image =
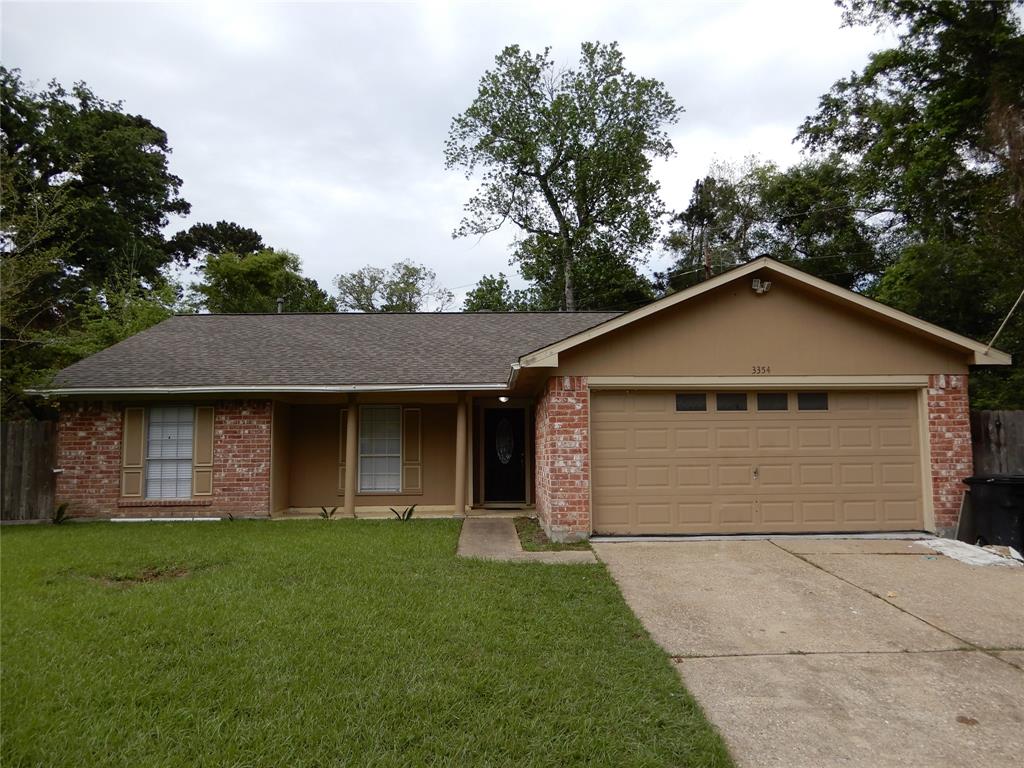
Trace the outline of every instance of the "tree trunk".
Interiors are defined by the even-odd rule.
[[[576,308],[574,289],[574,281],[572,273],[573,260],[571,250],[568,243],[563,240],[562,246],[563,252],[563,256],[562,260],[564,275],[564,300],[565,310],[569,312],[574,312]]]
[[[705,280],[709,279],[712,275],[712,267],[710,254],[707,248],[707,230],[706,225],[702,227],[701,234],[701,246]]]

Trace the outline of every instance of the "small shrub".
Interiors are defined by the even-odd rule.
[[[329,511],[326,506],[322,506],[319,515],[319,517],[326,520],[328,519],[332,519],[337,511],[338,507],[332,507]]]
[[[391,510],[398,520],[403,521],[407,521],[412,518],[416,507],[415,504],[400,511],[390,507]]]
[[[62,503],[56,508],[51,517],[51,522],[56,525],[62,524],[74,518],[73,516],[67,513],[68,503]]]

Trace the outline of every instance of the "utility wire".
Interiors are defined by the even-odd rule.
[[[984,354],[988,354],[988,353],[1004,329],[1010,318],[1021,302],[1024,297],[1024,289],[1022,289],[1021,293],[1007,314],[993,337],[984,350]]]

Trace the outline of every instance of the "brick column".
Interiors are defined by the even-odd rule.
[[[937,532],[950,537],[955,532],[962,498],[966,487],[961,481],[973,473],[973,461],[967,384],[968,376],[960,374],[938,374],[930,376],[927,402],[929,439],[931,459],[932,494]]]
[[[537,402],[535,414],[535,462],[536,506],[538,519],[550,538],[559,542],[588,538],[591,532],[589,430],[589,393],[586,377],[550,377]]]

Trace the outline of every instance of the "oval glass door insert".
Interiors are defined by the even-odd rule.
[[[506,417],[502,417],[496,426],[495,435],[495,447],[498,458],[501,464],[508,464],[511,460],[514,448],[514,439],[511,425]]]

